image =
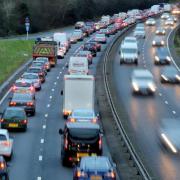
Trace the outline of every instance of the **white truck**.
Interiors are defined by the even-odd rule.
[[[64,75],[64,91],[61,92],[61,96],[63,93],[63,114],[64,118],[67,118],[72,112],[72,110],[77,109],[89,109],[94,110],[95,89],[95,83],[94,76],[90,75]]]
[[[71,56],[69,62],[68,69],[68,73],[72,75],[75,74],[80,74],[87,75],[88,73],[88,61],[86,57],[83,57]]]

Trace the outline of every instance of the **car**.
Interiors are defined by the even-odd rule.
[[[51,68],[51,66],[48,58],[46,57],[38,57],[34,60],[40,62],[44,62],[45,63],[44,66],[45,64],[45,69],[49,72]]]
[[[25,131],[26,131],[27,127],[28,120],[25,112],[23,108],[19,107],[7,107],[2,114],[0,122],[1,122],[1,128],[4,129],[21,129]]]
[[[0,180],[9,180],[8,170],[8,166],[4,157],[2,156],[0,156]]]
[[[165,41],[163,37],[161,36],[155,36],[152,42],[152,46],[164,46],[165,45]]]
[[[61,157],[62,165],[64,166],[68,166],[79,163],[82,157],[87,156],[93,155],[97,155],[101,156],[102,154],[102,133],[101,129],[99,125],[91,122],[84,122],[86,123],[79,122],[73,123],[75,122],[67,122],[65,125],[64,130],[60,129],[59,130],[59,134],[62,135],[63,141],[62,139]]]
[[[105,29],[101,29],[97,32],[100,34],[105,34],[108,38],[110,36],[109,29],[107,28]]]
[[[30,81],[28,80],[18,79],[18,81],[17,79],[13,85],[12,84],[11,91],[14,93],[18,92],[21,93],[29,93],[35,96],[35,89],[34,85],[30,79]]]
[[[43,83],[45,82],[45,74],[43,70],[41,69],[43,68],[37,67],[32,67],[32,66],[28,68],[26,72],[29,73],[34,73],[38,74],[38,75],[42,84]]]
[[[158,137],[161,143],[162,147],[167,149],[168,151],[169,152],[176,155],[179,154],[180,150],[180,138],[179,140],[180,133],[179,128],[180,130],[180,119],[178,118],[163,118],[160,123],[160,127],[158,131]]]
[[[77,29],[73,31],[73,36],[77,37],[78,42],[79,41],[83,41],[84,37],[83,32],[81,29]]]
[[[161,70],[161,72],[160,79],[161,83],[170,83],[179,84],[180,82],[180,73],[175,67],[171,66],[170,67],[166,67]]]
[[[116,180],[116,166],[109,157],[105,156],[93,156],[89,157],[83,157],[81,160],[79,165],[74,169],[73,176],[73,180],[91,180],[89,179],[98,180]]]
[[[31,67],[40,67],[43,71],[45,75],[47,75],[47,71],[45,66],[45,62],[39,61],[34,60],[31,65]]]
[[[91,51],[86,51],[82,50],[84,51],[80,50],[82,51],[78,51],[76,55],[76,56],[81,57],[87,57],[88,61],[88,63],[89,65],[93,63],[92,62],[93,57]]]
[[[70,37],[70,42],[73,44],[77,43],[78,39],[76,35],[72,33]]]
[[[154,18],[150,18],[148,19],[147,19],[145,23],[146,25],[150,25],[154,26],[156,23],[156,22]]]
[[[93,39],[92,40],[91,38],[89,42],[94,43],[98,52],[102,51],[101,50],[101,44],[97,42]]]
[[[77,109],[73,110],[71,115],[68,117],[68,121],[73,122],[89,122],[98,123],[98,115],[95,114],[94,110],[86,109]]]
[[[132,84],[132,90],[133,94],[151,95],[153,95],[155,93],[156,89],[155,83],[153,77],[152,73],[148,70],[144,69],[137,69],[133,71],[132,74],[131,80]]]
[[[133,34],[135,37],[144,38],[145,38],[146,34],[144,28],[138,27],[136,27]]]
[[[154,64],[170,64],[171,60],[171,56],[170,58],[169,53],[167,47],[159,47],[161,48],[157,48],[155,53]]]
[[[167,18],[169,19],[165,20],[164,24],[166,25],[164,26],[174,26],[175,23],[173,19],[171,18]]]
[[[168,19],[170,16],[170,14],[168,13],[164,13],[161,15],[161,19]]]
[[[85,23],[82,21],[78,21],[77,23],[76,21],[75,28],[75,29],[79,29],[85,26]]]
[[[25,94],[19,93],[14,93],[12,97],[10,98],[9,105],[11,107],[20,107],[24,108],[25,112],[28,114],[35,115],[36,109],[36,101],[32,95],[31,94],[23,93]]]
[[[137,38],[133,36],[126,36],[123,41],[122,43],[124,44],[127,43],[136,43],[137,45]]]
[[[41,90],[41,80],[38,74],[36,73],[30,73],[26,72],[21,76],[21,80],[24,81],[28,81],[32,83],[33,83],[33,85],[36,91],[37,90]]]
[[[99,43],[104,43],[104,45],[107,41],[107,39],[105,35],[106,34],[101,34],[97,33],[94,38],[95,41]]]
[[[90,51],[93,57],[96,57],[97,52],[96,54],[97,50],[95,44],[90,42],[86,42],[83,46],[83,50],[88,51]]]
[[[165,35],[166,34],[166,30],[163,28],[158,28],[156,31],[156,35]]]
[[[7,160],[11,160],[13,153],[13,140],[14,139],[10,138],[9,133],[7,129],[0,129],[0,155],[7,159]]]

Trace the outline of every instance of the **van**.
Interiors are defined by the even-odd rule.
[[[68,69],[68,73],[72,75],[73,74],[80,74],[87,75],[88,73],[88,59],[85,57],[70,57]]]

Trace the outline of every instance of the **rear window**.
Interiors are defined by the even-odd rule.
[[[78,128],[70,128],[69,130],[69,134],[71,138],[76,139],[92,139],[97,138],[98,135],[99,137],[99,129],[92,129],[84,128],[86,129]]]
[[[23,78],[28,79],[38,79],[38,75],[32,74],[28,74],[26,75],[27,74],[23,75]]]
[[[30,87],[32,85],[30,83],[24,82],[19,82],[15,83],[15,86],[20,87]]]
[[[73,116],[84,117],[93,117],[94,113],[93,115],[93,112],[75,112],[74,111]]]
[[[3,118],[8,119],[20,119],[20,120],[25,118],[25,112],[23,110],[13,109],[7,109],[4,114]]]
[[[0,134],[0,141],[6,141],[7,140],[5,135]]]
[[[12,100],[25,101],[32,101],[32,96],[28,94],[24,94],[18,93],[16,95],[15,93]]]

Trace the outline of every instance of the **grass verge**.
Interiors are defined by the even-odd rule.
[[[32,56],[32,47],[34,43],[34,41],[32,40],[0,40],[0,86],[15,70]]]
[[[180,57],[180,28],[176,33],[174,40],[175,49],[178,56],[179,55]]]

